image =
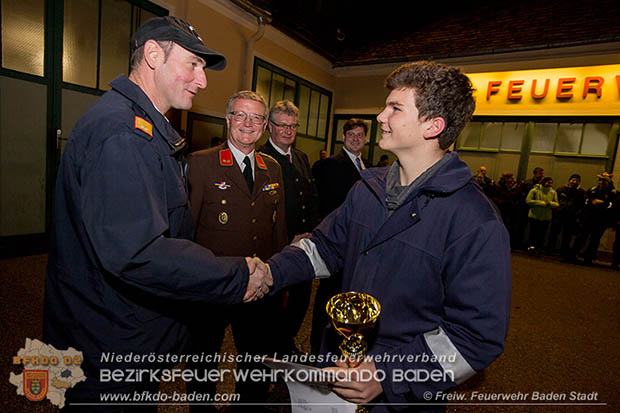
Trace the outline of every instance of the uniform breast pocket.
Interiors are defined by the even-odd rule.
[[[206,211],[202,211],[199,221],[199,225],[209,231],[230,231],[237,232],[244,231],[244,224],[247,225],[250,218],[246,216],[247,214],[241,206],[227,199],[219,199],[205,203]]]
[[[279,190],[277,189],[273,189],[269,191],[265,191],[266,195],[263,198],[264,202],[264,206],[266,210],[270,210],[272,213],[272,221],[275,222],[277,217],[277,213],[278,205],[280,201]]]

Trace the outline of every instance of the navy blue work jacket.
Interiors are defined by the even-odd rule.
[[[248,269],[244,258],[217,258],[210,251],[191,241],[193,231],[182,161],[179,152],[183,141],[137,85],[123,75],[111,82],[112,90],[103,95],[83,116],[74,128],[63,155],[57,179],[55,202],[55,217],[46,283],[45,302],[44,340],[60,349],[72,347],[85,354],[86,387],[96,387],[100,355],[104,352],[148,354],[152,352],[163,355],[182,351],[186,339],[185,328],[181,322],[184,302],[196,302],[232,304],[241,301],[247,287]],[[205,313],[205,328],[212,315]],[[144,367],[137,363],[131,363],[132,367]]]
[[[352,188],[343,204],[328,216],[314,231],[310,239],[330,272],[343,271],[342,291],[355,291],[369,294],[378,299],[382,308],[376,326],[376,336],[370,340],[368,353],[376,356],[375,367],[387,374],[382,384],[384,392],[375,402],[390,404],[373,407],[373,413],[400,410],[433,409],[433,405],[421,407],[414,403],[432,402],[438,392],[445,392],[485,368],[502,353],[509,323],[511,283],[510,268],[510,251],[508,234],[497,212],[473,179],[468,167],[453,153],[449,153],[447,162],[419,187],[388,217],[386,202],[386,178],[389,168],[372,168],[362,171],[362,179]],[[290,246],[269,260],[277,286],[314,273],[312,263],[301,249]],[[340,340],[333,330],[325,331],[338,344]],[[323,350],[339,355],[338,347],[328,347]],[[426,373],[441,375],[438,380],[426,378]]]

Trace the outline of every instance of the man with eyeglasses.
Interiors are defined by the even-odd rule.
[[[274,104],[269,113],[268,128],[270,135],[270,140],[260,149],[272,157],[281,165],[284,185],[286,204],[286,221],[289,243],[297,236],[311,231],[318,223],[318,197],[312,178],[311,169],[307,154],[293,147],[296,139],[298,124],[299,109],[289,100],[283,100]],[[281,321],[282,342],[280,346],[280,351],[293,354],[298,352],[294,339],[304,319],[309,303],[311,292],[311,281],[295,285],[284,292],[285,306]]]
[[[253,91],[239,91],[229,99],[226,109],[226,119],[228,130],[228,139],[222,145],[193,153],[188,156],[190,195],[190,202],[195,228],[195,241],[220,256],[242,256],[258,257],[265,260],[283,248],[288,242],[285,218],[285,200],[281,169],[274,159],[255,150],[255,145],[265,130],[267,122],[267,107],[263,97]],[[275,295],[243,307],[239,305],[213,307],[195,306],[194,316],[189,320],[191,340],[190,344],[193,354],[213,354],[219,351],[227,324],[231,324],[236,347],[239,354],[272,355],[276,348],[278,326],[273,322],[276,312],[281,309],[282,295]],[[268,394],[269,383],[248,381],[237,382],[236,392],[240,394],[242,403],[264,403]],[[215,394],[215,383],[198,383],[194,381],[187,383],[188,391]],[[259,369],[264,366],[257,363],[239,363],[237,369]],[[191,411],[215,411],[213,406],[191,405]],[[209,365],[188,364],[190,369],[217,368],[217,364]],[[205,321],[205,314],[217,313],[219,322]],[[233,410],[243,407],[235,404]],[[258,410],[256,405],[248,409]]]

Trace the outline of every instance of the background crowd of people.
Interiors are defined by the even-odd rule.
[[[545,177],[543,168],[536,167],[531,178],[520,183],[516,181],[514,174],[510,172],[503,173],[497,183],[485,175],[487,171],[484,165],[476,171],[475,178],[486,195],[497,205],[511,238],[511,248],[525,250],[534,255],[545,254],[560,254],[563,261],[591,265],[596,257],[601,238],[607,228],[617,229],[620,221],[620,198],[614,187],[611,174],[604,172],[597,175],[597,185],[587,189],[581,188],[581,176],[576,173],[571,175],[566,185],[554,189],[554,183],[552,177]],[[620,244],[617,234],[613,249],[612,267],[617,268],[620,264]]]

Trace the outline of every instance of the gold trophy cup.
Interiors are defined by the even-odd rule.
[[[345,338],[339,347],[343,355],[347,360],[347,364],[350,368],[354,368],[360,365],[367,350],[367,344],[364,335],[369,333],[373,328],[375,322],[381,311],[381,307],[378,301],[373,297],[367,294],[355,292],[346,292],[335,295],[331,298],[326,305],[326,310],[336,331]],[[367,409],[359,405],[355,408],[357,413],[366,413]]]

